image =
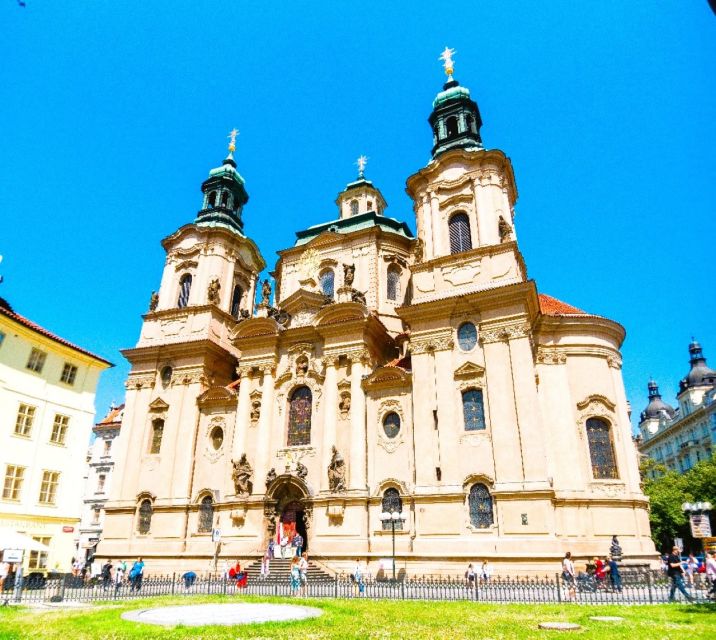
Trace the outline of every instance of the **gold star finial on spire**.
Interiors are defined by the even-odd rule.
[[[366,164],[367,166],[368,159],[369,158],[364,155],[362,155],[357,159],[356,164],[358,166],[359,172],[359,177],[363,177],[365,168]]]
[[[452,80],[452,75],[454,70],[454,66],[453,57],[457,52],[453,49],[446,47],[438,59],[444,61],[444,66],[445,72],[449,80]]]
[[[236,146],[236,137],[239,133],[239,131],[235,128],[234,128],[227,137],[231,140],[230,141],[228,148],[231,153],[235,152]]]

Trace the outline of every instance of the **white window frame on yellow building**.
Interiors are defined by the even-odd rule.
[[[26,369],[30,370],[36,373],[41,374],[47,357],[47,353],[39,349],[33,347],[31,351],[26,365]]]
[[[14,434],[23,437],[30,438],[37,408],[36,406],[25,403],[20,403],[16,419]]]
[[[7,464],[6,466],[4,478],[2,499],[5,500],[16,501],[20,500],[22,486],[24,478],[25,467],[19,465]],[[11,468],[14,472],[10,475]]]
[[[60,471],[43,470],[43,473],[38,501],[40,504],[47,505],[55,505],[57,498],[57,490],[59,483]]]
[[[50,441],[53,444],[64,446],[65,444],[67,432],[69,427],[70,417],[59,413],[54,416],[53,424]]]

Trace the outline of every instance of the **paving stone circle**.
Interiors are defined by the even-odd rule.
[[[548,630],[569,631],[582,629],[580,625],[574,623],[564,622],[542,622],[544,623],[539,623],[538,628]]]
[[[601,622],[620,622],[624,620],[624,617],[614,616],[590,616],[590,620]]]
[[[121,618],[131,621],[164,626],[174,626],[178,625],[193,626],[218,625],[232,625],[302,620],[317,617],[323,614],[322,610],[311,607],[283,604],[245,603],[233,603],[229,604],[212,604],[173,606],[136,610],[123,613]]]

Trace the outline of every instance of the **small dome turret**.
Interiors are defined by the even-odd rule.
[[[653,379],[648,382],[648,395],[649,401],[647,406],[640,416],[640,422],[650,419],[659,419],[664,417],[671,419],[675,416],[676,412],[673,407],[663,401],[657,384]]]
[[[716,371],[708,367],[702,351],[701,345],[692,337],[692,341],[689,345],[690,361],[691,368],[687,376],[680,381],[680,392],[690,387],[705,386],[716,386]]]

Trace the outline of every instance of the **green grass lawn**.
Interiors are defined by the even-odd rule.
[[[216,596],[196,596],[185,598],[168,596],[127,602],[95,605],[92,610],[33,611],[27,608],[10,607],[0,608],[0,639],[18,638],[75,640],[86,639],[155,638],[202,640],[232,638],[290,638],[294,640],[307,640],[323,638],[403,638],[407,640],[478,638],[484,639],[523,638],[546,638],[565,635],[583,638],[601,638],[637,640],[716,638],[716,605],[601,606],[565,605],[495,605],[465,602],[333,600]],[[296,603],[322,608],[324,613],[320,618],[298,622],[257,624],[228,627],[217,626],[165,628],[122,620],[120,616],[123,611],[166,605],[238,601]],[[584,625],[578,633],[537,630],[537,624],[543,621],[568,621]],[[616,615],[625,618],[620,624],[589,621],[590,615]]]

